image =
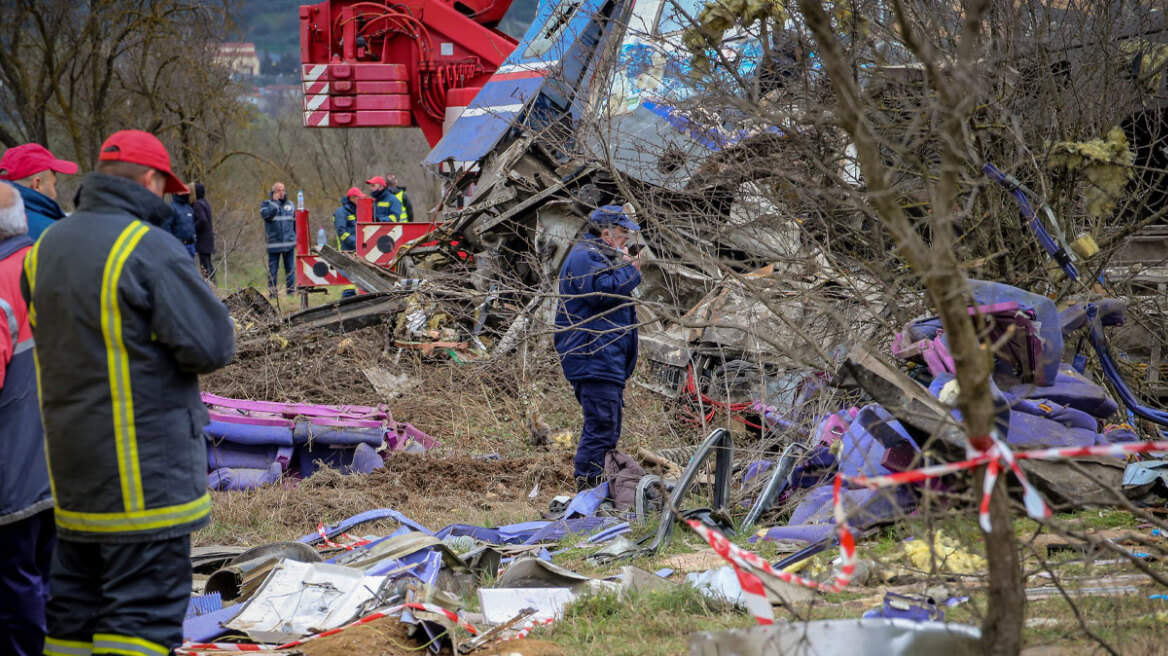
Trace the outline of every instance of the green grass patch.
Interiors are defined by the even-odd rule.
[[[549,627],[546,634],[549,639],[562,646],[569,654],[603,654],[636,656],[677,655],[688,653],[688,638],[693,632],[751,626],[755,622],[749,616],[727,604],[711,600],[687,585],[680,585],[667,589],[623,596],[607,592],[584,597],[567,608],[562,619]]]

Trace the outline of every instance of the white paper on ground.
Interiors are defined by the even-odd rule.
[[[306,563],[284,560],[275,568],[253,598],[248,601],[245,607],[225,628],[244,632],[256,642],[283,643],[314,633],[338,627],[353,619],[360,606],[373,597],[386,578],[381,576],[364,576],[361,571],[347,567],[323,563]]]

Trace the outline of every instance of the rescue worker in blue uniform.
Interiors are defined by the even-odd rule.
[[[196,238],[196,232],[195,211],[188,194],[173,194],[170,206],[173,212],[172,216],[161,226],[173,235],[181,242],[192,258],[196,258],[195,242]]]
[[[341,205],[334,213],[334,225],[337,237],[338,249],[344,252],[352,252],[356,250],[356,231],[357,210],[355,200],[367,197],[358,187],[351,187],[346,193],[345,197],[341,199]]]
[[[203,279],[186,249],[159,227],[172,213],[162,194],[189,192],[171,171],[169,155],[162,143],[150,133],[127,129],[113,134],[101,145],[96,171],[84,178],[76,212],[51,227],[26,255],[21,285],[34,335],[47,459],[58,539],[52,562],[44,653],[50,656],[113,654],[125,656],[165,656],[183,642],[182,627],[191,592],[190,533],[210,523],[211,500],[207,490],[207,459],[203,430],[210,418],[200,396],[198,377],[229,364],[234,354],[234,328],[228,312]]]
[[[32,336],[27,307],[21,293],[22,262],[34,242],[27,234],[27,220],[20,194],[14,186],[0,182],[0,430],[3,452],[0,462],[0,653],[21,656],[39,656],[42,652],[45,633],[45,606],[48,594],[51,557],[55,537],[51,493],[45,459],[43,432],[39,408]]]
[[[277,181],[272,188],[270,198],[261,203],[260,214],[265,224],[265,237],[267,245],[269,273],[268,281],[270,297],[275,298],[277,293],[277,275],[282,261],[284,267],[287,296],[295,293],[294,251],[296,244],[295,207],[287,197],[285,185]]]
[[[388,188],[385,178],[380,175],[365,181],[370,187],[369,195],[374,201],[374,221],[381,222],[401,222],[402,205],[398,199]]]
[[[626,215],[620,205],[606,205],[591,213],[586,235],[569,252],[559,273],[559,294],[554,341],[564,374],[572,386],[583,413],[583,425],[574,462],[574,472],[578,491],[599,484],[606,453],[616,448],[621,432],[624,388],[636,365],[638,345],[637,320],[632,293],[641,281],[640,262],[628,253],[626,243],[639,226]]]
[[[346,192],[346,196],[342,198],[340,207],[334,211],[334,227],[336,232],[338,249],[344,252],[355,252],[357,228],[356,224],[357,216],[356,199],[368,198],[360,189],[354,186]],[[342,291],[342,299],[356,295],[356,285],[346,285]]]

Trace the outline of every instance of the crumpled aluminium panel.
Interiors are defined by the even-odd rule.
[[[846,619],[785,623],[719,632],[700,632],[690,638],[690,656],[937,656],[974,656],[980,654],[980,630],[972,626],[934,622],[916,622],[900,619]]]
[[[364,576],[361,571],[352,568],[322,563],[305,563],[284,559],[272,573],[262,587],[233,620],[226,624],[227,628],[245,633],[255,641],[282,643],[314,633],[338,627],[354,619],[362,605],[375,596],[386,577]]]

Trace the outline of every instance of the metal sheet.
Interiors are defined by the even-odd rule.
[[[936,622],[916,622],[900,619],[870,619],[866,620],[835,620],[787,623],[718,632],[701,632],[690,637],[690,656],[937,656],[973,656],[981,654],[979,629],[971,626]]]
[[[321,563],[302,563],[284,560],[271,574],[262,587],[233,620],[224,626],[231,629],[244,632],[257,641],[283,643],[312,633],[339,627],[353,619],[364,604],[375,596],[386,578],[365,576],[357,569]]]

